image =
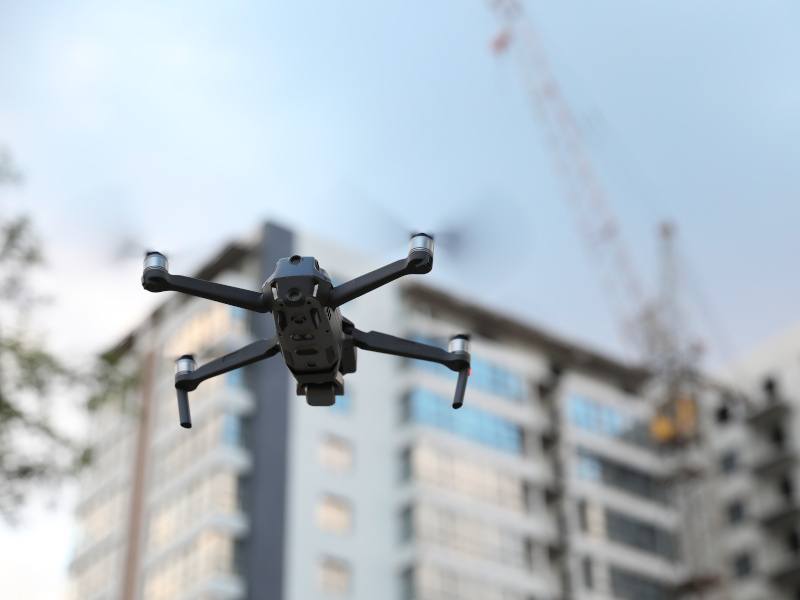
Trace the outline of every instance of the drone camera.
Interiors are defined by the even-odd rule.
[[[168,270],[168,261],[165,255],[155,251],[150,251],[146,253],[144,261],[144,269],[149,269],[156,268],[164,270]]]

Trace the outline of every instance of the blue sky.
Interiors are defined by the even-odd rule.
[[[481,2],[307,3],[150,3],[121,7],[99,2],[59,6],[32,3],[6,7],[0,27],[1,132],[29,178],[26,187],[14,195],[38,216],[51,246],[104,257],[121,233],[134,234],[147,244],[204,255],[266,215],[350,242],[375,211],[357,209],[362,197],[404,214],[409,225],[443,221],[465,204],[486,203],[483,210],[507,213],[512,247],[482,277],[490,289],[481,295],[535,321],[604,347],[620,345],[596,275],[581,246],[513,63],[488,51],[498,25]],[[791,275],[798,245],[794,233],[800,210],[797,179],[800,91],[798,25],[800,9],[789,2],[614,2],[527,3],[528,12],[539,30],[644,279],[654,279],[656,222],[671,217],[680,225],[682,250],[736,347],[741,349],[794,319],[799,290]],[[475,271],[441,261],[441,281],[474,287]]]
[[[424,227],[465,211],[476,222],[500,223],[482,243],[490,260],[474,268],[441,258],[430,281],[449,284],[549,328],[604,348],[621,349],[598,279],[580,243],[514,63],[488,50],[498,26],[482,1],[272,3],[153,2],[5,3],[0,11],[0,142],[9,146],[27,177],[23,188],[0,192],[0,206],[32,211],[48,246],[51,268],[45,283],[58,291],[58,301],[42,322],[58,348],[88,352],[111,342],[142,315],[153,300],[138,289],[139,258],[115,263],[108,258],[121,235],[133,235],[150,246],[184,252],[183,265],[195,264],[229,238],[270,217],[371,249],[379,263],[395,245],[374,236],[360,243],[357,232],[382,212],[363,199],[400,213],[407,223]],[[675,2],[632,0],[582,1],[525,3],[542,38],[644,279],[654,281],[656,222],[667,217],[679,223],[681,250],[731,343],[707,335],[711,361],[718,364],[798,320],[800,296],[798,223],[800,219],[800,6],[790,0]],[[95,327],[76,335],[89,310]]]

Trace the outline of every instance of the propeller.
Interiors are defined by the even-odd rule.
[[[514,270],[524,265],[525,258],[533,248],[532,230],[530,220],[521,206],[507,197],[484,195],[459,203],[454,211],[441,206],[439,215],[433,215],[433,208],[423,213],[414,207],[406,216],[362,192],[348,195],[344,210],[351,217],[343,226],[348,239],[357,239],[371,250],[377,252],[387,259],[404,253],[408,238],[415,233],[423,232],[435,237],[436,258],[435,271],[458,276],[459,281],[478,276],[485,282],[499,284],[508,279]]]

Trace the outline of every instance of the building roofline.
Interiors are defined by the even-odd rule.
[[[490,339],[494,338],[511,339],[540,349],[561,367],[591,374],[616,383],[626,390],[635,391],[651,377],[651,372],[642,366],[630,364],[548,332],[537,326],[500,314],[497,310],[466,301],[453,294],[419,283],[410,283],[403,287],[405,295],[414,302],[425,304],[449,314],[466,319],[475,332]]]
[[[403,293],[410,299],[463,318],[470,322],[475,332],[490,338],[500,338],[513,339],[521,343],[539,348],[560,366],[595,375],[615,382],[626,390],[636,390],[651,377],[651,373],[644,367],[623,362],[579,343],[572,342],[536,326],[518,319],[502,315],[495,309],[468,302],[457,296],[425,284],[410,282],[403,286]],[[227,244],[194,272],[193,277],[210,280],[226,270],[238,264],[253,252],[256,244],[239,239]],[[147,325],[157,322],[170,303],[187,301],[188,297],[177,295],[162,302],[137,326],[117,343],[104,352],[104,356],[118,357],[131,349],[137,336]]]
[[[254,246],[239,240],[226,245],[193,273],[192,277],[208,280],[212,279],[224,271],[239,264],[242,260],[252,253]],[[146,316],[143,321],[118,342],[103,353],[103,356],[112,357],[118,357],[130,350],[138,334],[146,325],[158,322],[168,304],[176,302],[181,303],[187,301],[189,297],[182,295],[176,296],[163,301]]]

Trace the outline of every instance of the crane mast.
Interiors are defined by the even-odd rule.
[[[675,248],[676,227],[670,222],[661,223],[659,230],[660,256],[660,285],[655,297],[648,297],[636,270],[601,181],[594,169],[582,138],[581,130],[554,74],[541,40],[531,21],[526,17],[520,0],[489,0],[489,5],[501,24],[500,33],[491,41],[494,54],[505,54],[514,42],[521,77],[533,109],[541,125],[542,132],[586,251],[595,262],[621,338],[655,374],[648,396],[656,400],[656,413],[650,425],[652,441],[675,448],[697,440],[697,404],[692,365],[697,359],[697,346],[688,343],[688,333],[679,298],[680,276]],[[716,576],[705,569],[697,560],[681,588],[695,597],[703,597],[718,584]],[[681,466],[677,481],[681,499],[687,503],[692,495],[703,489],[687,453],[679,453]],[[569,573],[564,572],[565,597],[572,597]],[[710,531],[694,531],[699,537],[710,535]]]
[[[649,302],[601,180],[594,169],[577,120],[567,101],[551,66],[539,35],[527,17],[519,0],[489,0],[489,5],[500,22],[501,30],[491,43],[494,54],[505,54],[514,43],[519,69],[529,100],[541,126],[545,141],[587,254],[595,263],[621,339],[631,349],[655,371],[668,370],[675,356],[666,356],[665,351],[674,349],[676,345],[663,311],[666,288],[662,289],[661,298],[655,302]],[[674,236],[674,227],[669,236],[670,245]],[[662,231],[672,226],[664,225]]]

